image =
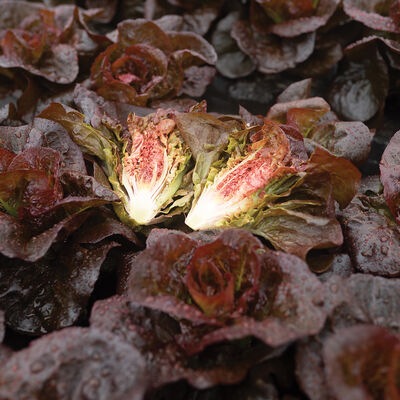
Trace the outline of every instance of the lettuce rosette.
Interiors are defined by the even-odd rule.
[[[137,348],[145,358],[147,367],[153,379],[151,385],[155,388],[167,383],[185,379],[193,386],[203,389],[219,384],[233,384],[241,381],[251,366],[281,354],[287,345],[298,338],[314,334],[322,328],[330,306],[329,293],[325,294],[326,288],[310,270],[305,262],[292,255],[267,249],[255,236],[243,230],[231,229],[209,237],[204,241],[195,233],[190,234],[166,229],[153,229],[147,240],[146,249],[139,253],[126,255],[124,266],[128,272],[126,288],[122,296],[115,297],[96,303],[92,311],[90,323],[92,328],[110,331]]]
[[[217,56],[212,46],[200,36],[191,32],[178,32],[174,30],[163,30],[156,23],[142,19],[122,21],[117,27],[115,42],[98,55],[91,68],[91,86],[100,95],[106,99],[141,106],[145,106],[156,100],[168,100],[182,94],[193,96],[202,96],[215,74],[215,69],[204,64],[213,65],[217,62]]]
[[[335,0],[262,0],[252,0],[250,10],[250,19],[255,29],[263,32],[275,34],[284,37],[293,37],[305,33],[314,31],[320,27],[325,25],[337,8],[339,1]]]
[[[88,171],[82,152],[63,128],[52,122],[37,118],[31,124],[14,127],[2,127],[0,135],[0,277],[2,284],[0,288],[0,309],[4,311],[5,322],[9,328],[22,334],[39,335],[75,324],[84,314],[108,253],[123,243],[131,248],[139,243],[134,233],[118,221],[106,206],[120,199],[109,189],[101,185]]]
[[[59,84],[71,84],[77,79],[78,73],[83,71],[99,51],[109,44],[110,40],[104,35],[94,32],[89,26],[94,18],[100,15],[101,9],[86,10],[72,5],[61,5],[54,7],[46,7],[42,4],[22,1],[1,1],[0,6],[0,57],[1,76],[12,77],[18,81],[18,70],[23,70],[37,77],[44,78],[48,81]]]

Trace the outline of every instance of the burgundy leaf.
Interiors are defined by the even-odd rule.
[[[139,352],[116,336],[110,333],[94,329],[82,328],[70,328],[46,336],[33,342],[30,347],[14,354],[2,367],[0,372],[1,380],[0,397],[8,400],[15,399],[34,398],[39,393],[46,393],[54,399],[71,398],[95,398],[99,400],[122,400],[128,398],[134,400],[142,400],[147,384],[147,379],[144,361]]]

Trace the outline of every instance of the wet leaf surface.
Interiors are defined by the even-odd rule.
[[[395,221],[386,204],[378,185],[378,191],[374,187],[374,180],[379,182],[378,177],[369,179],[356,197],[343,213],[344,232],[346,240],[345,243],[355,268],[360,271],[385,276],[398,276],[400,272],[398,260],[400,248],[399,243],[400,243],[399,228]]]
[[[120,400],[128,398],[135,400],[141,400],[147,385],[146,373],[144,360],[136,350],[111,333],[87,328],[70,328],[49,335],[33,342],[28,348],[13,355],[1,368],[1,383],[0,396],[5,399],[21,399],[47,396],[54,399],[69,398],[82,398],[111,399]]]

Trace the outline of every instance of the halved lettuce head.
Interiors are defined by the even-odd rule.
[[[211,164],[207,151],[197,155],[195,168],[193,172],[194,198],[191,209],[185,221],[188,226],[195,230],[234,227],[247,229],[269,240],[274,247],[297,255],[304,258],[311,249],[329,248],[341,245],[343,241],[343,235],[339,224],[335,217],[335,200],[342,209],[351,201],[359,185],[361,174],[353,164],[344,158],[338,157],[319,147],[314,152],[309,158],[306,154],[302,134],[295,127],[264,119],[263,125],[249,127],[240,131],[230,132],[225,146]]]
[[[102,123],[96,129],[84,122],[84,115],[74,110],[68,111],[60,104],[54,103],[41,113],[41,117],[58,122],[67,129],[74,140],[88,153],[100,159],[102,168],[115,193],[120,197],[122,204],[115,204],[115,209],[121,220],[131,226],[148,225],[161,221],[167,214],[173,215],[182,211],[187,205],[192,195],[190,190],[184,186],[191,183],[187,176],[191,157],[190,150],[181,137],[173,118],[173,114],[162,110],[144,117],[130,114],[127,120],[118,125],[104,117]],[[123,128],[123,124],[127,125],[127,129]]]
[[[178,133],[174,120],[166,117],[159,120],[155,120],[151,118],[143,118],[130,115],[128,122],[129,131],[131,136],[127,149],[124,153],[122,160],[122,166],[121,183],[127,194],[125,201],[125,208],[131,218],[139,224],[146,224],[152,221],[157,215],[170,201],[181,185],[184,176],[191,156],[189,150]]]
[[[274,190],[278,192],[285,191],[299,178],[297,171],[287,157],[290,149],[290,142],[280,127],[275,123],[268,121],[258,132],[249,137],[249,131],[245,130],[231,135],[227,147],[220,158],[211,167],[205,185],[195,204],[191,209],[186,219],[186,224],[196,230],[222,226],[236,220],[241,220],[245,223],[263,204],[266,199]]]

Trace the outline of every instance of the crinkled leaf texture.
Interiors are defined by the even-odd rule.
[[[0,369],[0,397],[5,400],[18,400],[38,398],[44,396],[54,399],[77,398],[75,399],[94,398],[101,400],[142,400],[147,386],[145,363],[139,352],[133,347],[122,340],[117,336],[108,332],[85,328],[69,328],[58,332],[50,334],[33,342],[29,347],[13,354]]]
[[[121,237],[133,243],[138,243],[134,234],[126,227],[117,221],[107,213],[98,211],[87,218],[72,237],[56,247],[52,247],[36,262],[27,262],[16,258],[12,259],[2,256],[0,274],[3,284],[0,291],[0,307],[5,310],[7,325],[20,332],[33,335],[39,335],[74,324],[85,314],[88,301],[100,274],[101,267],[111,249],[120,246],[117,239]]]
[[[400,311],[399,307],[400,299],[400,279],[389,279],[369,274],[358,273],[351,275],[348,279],[328,281],[326,285],[332,290],[334,285],[340,283],[340,289],[336,286],[339,301],[331,313],[329,318],[332,326],[336,329],[347,327],[357,324],[370,324],[383,327],[394,333],[400,333]]]
[[[328,384],[335,396],[342,399],[383,399],[387,400],[400,398],[400,392],[398,382],[400,350],[400,341],[398,336],[393,335],[383,328],[370,325],[357,325],[352,327],[339,330],[324,343],[323,354]]]
[[[361,165],[368,157],[374,133],[368,129],[366,125],[358,121],[351,122],[345,121],[337,121],[337,119],[330,110],[329,104],[321,98],[310,98],[306,95],[307,91],[307,79],[292,85],[287,89],[288,93],[283,97],[286,101],[278,98],[278,103],[272,107],[267,114],[267,117],[292,126],[299,130],[304,137],[305,145],[309,154],[313,152],[316,146],[321,146],[333,154],[347,159],[356,165]],[[304,86],[305,94],[295,92],[298,84],[298,90],[302,90],[302,82]],[[303,97],[297,100],[298,95]]]
[[[35,75],[43,77],[52,82],[66,84],[73,82],[79,73],[78,53],[73,43],[63,43],[62,36],[69,27],[58,25],[57,12],[45,9],[38,5],[19,1],[7,1],[0,4],[1,13],[5,15],[0,23],[1,48],[0,63],[1,68],[21,68]],[[14,14],[12,18],[6,18],[10,13]]]
[[[93,308],[90,321],[91,326],[99,330],[110,331],[139,350],[146,361],[148,371],[152,378],[151,387],[156,387],[183,379],[187,379],[190,384],[200,389],[204,389],[219,384],[233,384],[242,380],[250,366],[257,363],[266,358],[274,356],[276,352],[259,342],[237,343],[224,343],[196,356],[188,355],[177,342],[175,337],[183,332],[179,322],[165,313],[146,307],[141,306],[122,296],[115,296],[108,299],[96,302]]]
[[[199,35],[204,36],[208,31],[213,21],[218,17],[219,11],[223,3],[223,0],[218,0],[182,1],[173,1],[161,1],[148,2],[144,8],[144,15],[146,19],[153,19],[158,18],[155,22],[165,30],[187,31],[194,32]]]
[[[400,314],[398,305],[400,300],[400,281],[396,279],[388,279],[367,274],[355,274],[346,279],[342,280],[332,277],[326,282],[326,289],[333,293],[336,298],[336,304],[334,304],[325,329],[315,337],[298,342],[296,358],[296,374],[301,387],[311,400],[322,400],[333,396],[325,370],[322,349],[324,344],[334,332],[344,332],[343,328],[350,328],[358,324],[366,324],[382,327],[395,334],[399,334],[400,324]],[[374,385],[374,376],[369,376],[363,381],[366,386]],[[368,351],[373,349],[371,345]]]
[[[285,1],[274,2],[270,0],[255,0],[252,5],[251,14],[251,20],[257,29],[283,37],[294,37],[306,33],[313,32],[325,25],[338,7],[340,0],[321,0],[314,2],[310,0]],[[299,15],[285,15],[285,10],[278,10],[283,3],[288,3],[288,9],[295,9]],[[284,12],[279,16],[279,11]],[[313,3],[317,4],[316,8]]]
[[[395,221],[382,195],[382,189],[379,181],[379,177],[368,177],[364,181],[360,191],[350,205],[344,210],[343,215],[344,232],[346,240],[345,242],[352,261],[356,269],[363,272],[376,274],[391,277],[399,276],[400,272],[400,266],[398,261],[400,256],[400,231],[399,226]]]
[[[147,248],[129,261],[130,274],[127,292],[128,298],[142,306],[161,311],[175,318],[183,319],[185,330],[177,339],[188,354],[196,354],[216,343],[255,337],[271,347],[279,347],[301,337],[317,333],[323,326],[326,315],[326,310],[323,305],[323,287],[316,277],[310,272],[306,263],[294,256],[264,248],[259,241],[248,232],[240,230],[232,230],[224,231],[212,241],[204,244],[181,232],[153,230],[148,239]],[[227,278],[224,284],[219,278],[223,272]],[[195,279],[196,289],[194,294],[192,279]],[[229,282],[231,278],[235,286],[230,289]],[[203,296],[199,302],[199,292]]]
[[[394,20],[390,14],[389,8],[392,1],[368,0],[369,1],[361,0],[343,0],[343,10],[352,18],[375,30],[397,33],[400,33],[399,26],[395,18]]]
[[[88,215],[87,209],[116,201],[118,197],[110,190],[101,185],[91,177],[73,170],[74,167],[84,167],[75,163],[81,160],[81,156],[65,152],[70,158],[60,163],[60,153],[48,147],[28,147],[13,157],[7,168],[1,172],[0,197],[2,212],[0,212],[1,228],[0,252],[7,257],[16,257],[30,262],[38,260],[44,255],[54,242],[61,241],[80,226],[84,222]],[[72,170],[62,172],[58,167],[70,165]],[[51,137],[51,131],[43,137],[44,142]],[[57,147],[57,143],[43,143]],[[9,135],[18,135],[12,130]],[[73,149],[77,151],[72,144]]]
[[[247,21],[238,21],[233,24],[231,33],[241,51],[248,55],[256,65],[258,71],[265,74],[269,74],[281,72],[294,67],[308,58],[314,50],[315,42],[315,33],[308,33],[292,38],[283,38],[270,34],[263,34],[256,31]]]
[[[400,224],[400,131],[394,134],[384,152],[380,164],[381,180],[384,187],[384,196],[387,203],[398,224]]]
[[[118,101],[143,106],[155,100],[175,98],[180,92],[195,96],[202,95],[213,76],[213,70],[208,67],[199,67],[204,64],[215,65],[217,56],[212,46],[204,39],[195,33],[170,31],[165,32],[153,22],[140,19],[135,20],[125,20],[118,25],[118,40],[97,57],[91,69],[92,86],[100,95],[109,100]],[[201,74],[204,79],[194,80],[193,69],[194,67],[197,75]]]
[[[371,40],[368,38],[356,42],[345,49],[345,62],[342,63],[341,70],[334,80],[329,93],[329,101],[335,111],[346,120],[361,121],[367,121],[373,117],[380,109],[384,103],[389,89],[389,74],[388,67],[385,60],[380,53],[376,40]]]

